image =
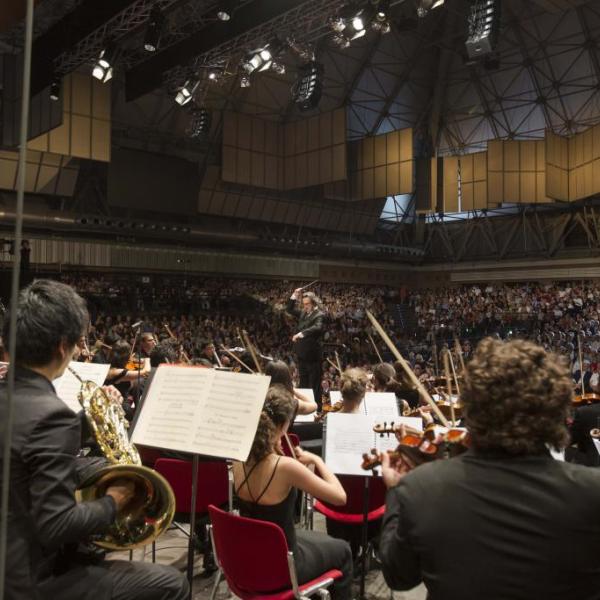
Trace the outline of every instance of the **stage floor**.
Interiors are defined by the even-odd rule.
[[[185,570],[187,558],[187,537],[181,532],[175,529],[167,532],[157,541],[156,559],[159,563],[172,565],[180,569]],[[197,555],[195,565],[195,575],[193,584],[194,600],[209,600],[215,576],[214,574],[208,577],[203,576],[202,561],[202,555]],[[366,582],[366,595],[369,600],[391,600],[392,597],[380,571],[369,571]],[[406,592],[393,592],[393,600],[426,600],[426,589],[422,585],[414,589]],[[134,551],[134,560],[144,560],[151,561],[151,547],[145,549],[138,549]],[[217,600],[225,600],[232,597],[227,586],[226,582],[221,582],[217,596]],[[317,513],[314,522],[315,530],[325,531],[325,521],[323,516]],[[109,558],[129,560],[129,552],[112,553]],[[354,593],[354,597],[358,597],[358,581],[357,579]],[[186,525],[181,525],[186,529]]]

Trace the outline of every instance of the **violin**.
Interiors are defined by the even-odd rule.
[[[328,402],[330,403],[324,403],[322,407],[322,411],[325,413],[334,412],[339,412],[343,407],[343,403],[342,401],[338,401],[334,403]]]
[[[571,401],[572,407],[578,407],[596,403],[600,401],[600,394],[593,392],[587,392],[579,395],[575,395]]]
[[[389,452],[392,464],[404,457],[415,466],[438,459],[450,458],[459,455],[468,449],[470,445],[470,435],[465,429],[441,427],[433,425],[428,427],[422,432],[407,428],[395,451]],[[361,468],[365,470],[371,470],[381,465],[381,455],[376,449],[372,449],[371,454],[365,453],[362,456]],[[374,426],[373,431],[381,435],[395,433],[395,429],[393,421],[389,426],[385,422]]]
[[[144,368],[144,361],[136,358],[130,358],[128,362],[126,363],[125,368],[125,369],[130,370],[140,370]]]

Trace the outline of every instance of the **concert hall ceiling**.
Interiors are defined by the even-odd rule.
[[[389,33],[371,30],[344,49],[334,42],[331,21],[352,3],[339,0],[236,0],[232,4],[216,0],[39,0],[36,8],[33,89],[41,89],[52,81],[53,68],[65,73],[75,70],[89,71],[108,38],[120,49],[112,83],[112,147],[168,154],[199,162],[201,170],[220,161],[223,110],[229,110],[283,123],[346,106],[349,141],[412,126],[416,156],[440,156],[484,150],[489,139],[540,139],[547,129],[568,136],[600,121],[600,1],[594,0],[501,0],[501,28],[495,50],[485,60],[469,61],[465,48],[471,0],[446,0],[441,7],[431,8],[432,0],[392,0],[389,4]],[[302,112],[291,98],[290,88],[295,81],[302,51],[309,48],[323,68],[323,93],[317,111]],[[252,75],[250,87],[241,87],[240,62],[247,52],[271,43],[276,36],[280,41],[293,38],[297,49],[288,49],[277,59],[286,72],[278,75],[272,68]],[[207,137],[189,137],[189,112],[174,101],[174,94],[192,77],[201,81],[197,93],[202,105],[212,112],[212,125]],[[18,0],[2,0],[6,18],[0,18],[0,52],[19,53],[23,41]],[[148,53],[143,48],[148,19],[153,7],[160,7],[165,26],[156,52]],[[230,21],[223,22],[214,17],[223,4],[234,5]],[[373,6],[366,0],[354,4],[357,8]],[[418,12],[425,4],[432,9]]]

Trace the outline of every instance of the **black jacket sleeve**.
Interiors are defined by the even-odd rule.
[[[297,318],[301,315],[301,311],[297,306],[296,301],[290,298],[287,303],[286,309],[286,313],[287,312]]]
[[[66,543],[79,542],[94,533],[101,533],[114,521],[116,513],[114,500],[109,495],[95,501],[80,503],[75,502],[76,480],[77,476],[75,456],[79,449],[80,437],[80,424],[78,419],[68,408],[52,410],[32,431],[23,451],[22,457],[30,472],[30,490],[31,512],[39,538],[46,550],[53,550]]]
[[[305,337],[319,337],[323,329],[323,313],[319,312],[315,316],[311,325],[301,331]]]
[[[398,486],[389,490],[386,496],[386,510],[382,526],[379,548],[383,574],[386,582],[391,589],[398,590],[406,590],[417,586],[422,580],[419,558],[414,549],[409,538],[408,530],[409,526],[402,495],[402,481]]]

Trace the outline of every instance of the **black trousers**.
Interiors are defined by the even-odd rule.
[[[321,399],[322,365],[321,360],[314,361],[302,359],[298,359],[298,368],[300,381],[299,388],[309,388],[313,390],[315,400],[320,410],[323,403]]]
[[[51,598],[55,600],[187,600],[189,593],[188,582],[184,575],[172,567],[157,564],[125,561],[121,560],[105,560],[98,564],[74,566],[61,575],[47,580],[38,586],[41,598]]]
[[[299,584],[305,583],[332,569],[339,569],[343,575],[341,579],[337,580],[330,589],[333,600],[350,600],[352,596],[353,563],[351,550],[349,544],[342,540],[333,538],[321,532],[296,530],[297,550],[295,554],[295,561]]]

